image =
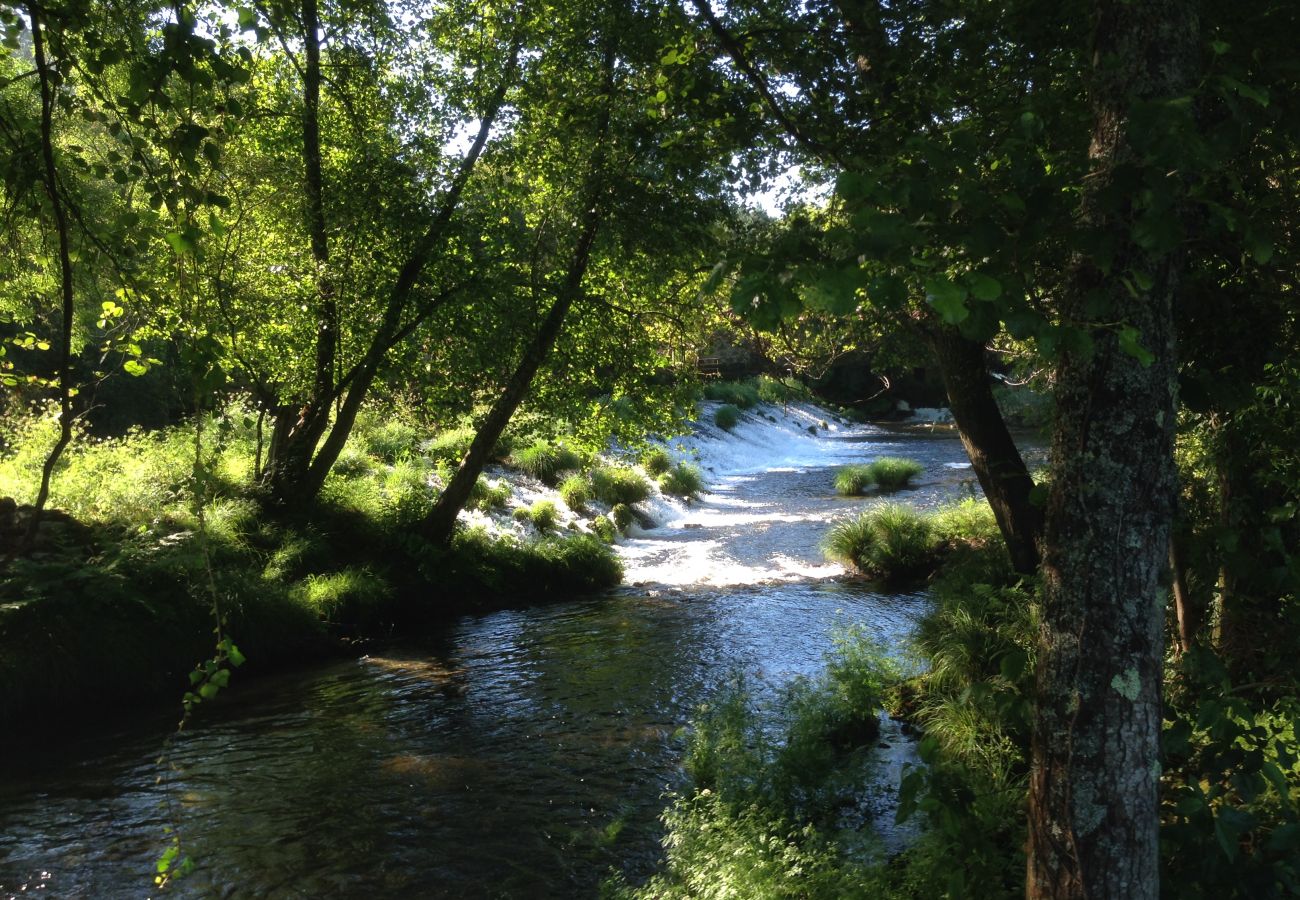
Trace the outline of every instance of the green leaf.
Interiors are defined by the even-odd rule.
[[[243,665],[246,661],[246,657],[235,644],[230,643],[227,651],[229,660],[232,666],[239,667]]]
[[[210,682],[201,686],[198,691],[200,696],[206,700],[210,700],[214,698],[218,695],[220,688],[217,684]]]
[[[867,295],[870,302],[874,305],[885,310],[897,310],[906,304],[908,294],[905,282],[899,277],[892,275],[883,275],[872,279],[867,288]]]
[[[927,302],[938,311],[944,321],[950,324],[958,324],[970,315],[965,303],[967,292],[965,287],[944,276],[937,276],[927,280],[925,284]]]
[[[996,300],[1002,293],[1002,284],[997,280],[981,273],[972,273],[966,278],[971,294],[979,300],[990,301]]]
[[[180,232],[168,232],[164,237],[177,255],[190,255],[194,253],[197,248],[195,243],[188,237]]]
[[[1256,103],[1262,107],[1268,107],[1270,101],[1267,89],[1248,85],[1228,76],[1220,76],[1220,82],[1239,95]]]
[[[1145,367],[1150,366],[1155,360],[1154,354],[1139,342],[1140,333],[1135,327],[1126,325],[1121,328],[1118,335],[1119,346],[1123,352],[1136,359]]]
[[[140,376],[145,374],[148,370],[148,366],[135,359],[129,359],[124,362],[123,367],[126,372],[133,376]]]

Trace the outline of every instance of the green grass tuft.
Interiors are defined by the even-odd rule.
[[[834,477],[834,485],[838,494],[845,496],[856,496],[861,494],[869,487],[874,484],[874,478],[871,467],[867,465],[849,465],[838,468]]]
[[[883,490],[896,490],[908,485],[912,479],[920,475],[924,470],[924,465],[914,460],[892,457],[884,457],[873,461],[870,465],[872,480]]]
[[[731,431],[738,423],[740,419],[740,410],[734,405],[729,404],[719,407],[714,414],[714,424],[721,429],[727,431]]]
[[[730,404],[742,409],[752,408],[760,402],[759,390],[752,384],[743,382],[711,382],[704,387],[704,396],[708,400]]]
[[[581,513],[585,511],[586,505],[591,499],[591,489],[586,478],[580,475],[573,475],[563,481],[559,488],[561,498],[567,507],[575,513]]]
[[[504,508],[512,496],[512,490],[510,484],[502,478],[495,483],[489,482],[486,477],[480,476],[472,488],[467,505],[471,508],[485,513]]]
[[[672,458],[668,451],[660,447],[653,447],[645,452],[641,458],[641,463],[646,472],[653,477],[657,477],[666,473],[673,465]]]
[[[824,550],[828,556],[867,575],[889,581],[915,579],[929,574],[937,563],[936,542],[928,520],[910,507],[886,503],[834,527],[825,539]]]
[[[659,484],[663,493],[686,498],[694,498],[704,491],[703,475],[697,466],[687,463],[680,463],[660,477]]]
[[[634,514],[630,506],[626,504],[620,503],[614,505],[611,511],[610,518],[619,532],[626,534],[628,530],[635,518]]]
[[[584,469],[584,458],[576,451],[561,445],[540,441],[514,454],[513,461],[515,465],[529,475],[552,487],[557,485],[563,472],[578,471]]]
[[[633,469],[620,467],[598,467],[589,474],[593,497],[601,502],[612,506],[622,504],[630,505],[647,499],[651,491],[650,483]]]

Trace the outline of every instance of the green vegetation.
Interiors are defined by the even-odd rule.
[[[650,496],[651,486],[645,478],[631,468],[608,466],[602,466],[592,470],[589,475],[592,494],[596,500],[612,506],[623,505],[630,505],[643,501]]]
[[[845,496],[858,496],[875,483],[871,465],[848,465],[837,468],[834,478],[834,485],[838,494]]]
[[[894,457],[883,457],[872,462],[869,467],[873,482],[883,490],[896,490],[907,486],[911,480],[923,472],[924,468],[921,464],[913,460]]]
[[[749,409],[757,405],[760,401],[760,393],[757,386],[748,382],[711,382],[705,385],[703,393],[707,400],[719,402],[737,407],[741,409]]]
[[[331,475],[318,502],[306,516],[269,517],[246,492],[257,449],[252,420],[237,407],[209,421],[205,430],[222,438],[205,455],[204,528],[200,529],[191,498],[194,431],[182,428],[76,443],[62,461],[52,502],[77,518],[52,514],[35,557],[15,560],[0,577],[0,721],[51,721],[91,689],[121,701],[175,692],[174,672],[187,670],[207,655],[211,630],[210,587],[215,587],[228,620],[227,630],[256,670],[330,652],[334,636],[382,631],[395,622],[455,614],[459,610],[524,598],[545,599],[554,591],[589,591],[617,583],[622,573],[606,544],[591,538],[547,538],[531,542],[495,539],[483,532],[437,554],[410,534],[434,494],[429,462],[397,450],[396,429],[384,426],[376,439],[364,422],[349,453],[365,463]],[[21,494],[42,459],[23,445],[0,459],[0,495]],[[483,482],[479,505],[498,508],[510,495],[509,484]],[[536,518],[553,526],[556,508],[543,502]],[[397,458],[391,466],[380,461],[380,453]],[[27,429],[49,428],[35,419]]]
[[[797,401],[804,401],[811,402],[815,400],[811,390],[803,383],[791,377],[777,379],[767,375],[759,375],[755,382],[755,387],[758,398],[765,402],[782,405]]]
[[[612,507],[609,518],[620,533],[626,534],[629,528],[635,519],[633,511],[629,505],[624,503],[617,503]]]
[[[986,501],[969,499],[926,514],[901,504],[884,504],[870,509],[833,527],[825,537],[824,548],[827,556],[871,577],[890,582],[902,582],[926,578],[948,557],[987,547],[995,556],[1000,550],[997,527]]]
[[[740,420],[740,410],[734,405],[728,404],[720,407],[714,412],[714,424],[718,427],[726,431],[732,430]]]
[[[539,441],[521,451],[516,452],[512,458],[513,464],[530,476],[553,488],[558,484],[563,473],[579,471],[584,468],[584,459],[578,452],[563,445]]]
[[[639,890],[620,889],[622,896],[647,898],[871,896],[887,879],[858,860],[872,849],[871,835],[843,822],[842,809],[853,804],[869,772],[866,762],[874,746],[885,687],[896,676],[894,667],[860,630],[841,635],[821,677],[796,680],[771,707],[761,707],[743,683],[733,684],[699,712],[685,758],[692,785],[666,812],[665,869]]]
[[[652,447],[641,456],[641,465],[651,477],[658,477],[667,472],[673,465],[672,457],[663,447]]]
[[[499,480],[494,484],[481,475],[476,482],[467,505],[471,508],[486,513],[505,508],[512,495],[511,485],[504,480]]]
[[[596,517],[591,524],[592,533],[602,541],[607,544],[614,544],[618,531],[612,520],[608,517],[602,515]]]
[[[559,486],[559,493],[566,506],[575,513],[581,513],[585,511],[586,505],[591,498],[591,490],[587,479],[581,475],[574,475],[565,479]]]
[[[694,498],[704,491],[704,482],[702,473],[698,467],[689,463],[679,463],[660,477],[659,485],[663,493],[688,498]]]

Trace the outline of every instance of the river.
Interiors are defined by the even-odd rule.
[[[658,504],[659,528],[637,530],[619,547],[627,568],[626,584],[608,595],[461,619],[429,635],[403,640],[365,657],[238,683],[175,740],[163,784],[156,758],[175,721],[167,711],[131,716],[114,732],[95,733],[8,763],[0,776],[0,896],[148,897],[152,870],[175,823],[196,869],[168,893],[207,897],[595,897],[601,880],[616,869],[636,881],[655,869],[665,794],[681,784],[682,726],[720,684],[741,673],[762,692],[819,669],[836,630],[855,623],[897,649],[927,602],[924,594],[879,594],[822,560],[818,544],[829,523],[877,500],[836,498],[830,483],[834,466],[884,455],[904,455],[923,462],[926,473],[899,499],[927,507],[974,489],[957,438],[856,426],[806,433],[817,410],[770,410],[774,423],[751,415],[733,437],[707,433],[699,443],[712,492],[690,506]],[[907,839],[891,829],[892,792],[914,746],[887,722],[866,817],[877,819],[888,843]]]

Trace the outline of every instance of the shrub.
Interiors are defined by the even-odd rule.
[[[653,477],[665,474],[672,466],[672,457],[664,448],[655,447],[646,451],[641,458],[641,463],[646,472]]]
[[[845,496],[858,496],[875,482],[870,465],[849,465],[838,468],[834,477],[834,485],[838,494]]]
[[[870,469],[873,480],[883,490],[895,490],[904,487],[915,477],[921,474],[924,470],[924,466],[918,462],[913,460],[893,457],[881,457],[870,464]]]
[[[562,445],[537,442],[529,447],[513,455],[514,464],[527,474],[552,487],[556,486],[562,473],[566,471],[574,471],[583,469],[583,458],[579,453]]]
[[[704,396],[709,400],[733,405],[742,409],[748,409],[758,404],[760,400],[759,393],[755,386],[746,383],[736,382],[711,382],[704,387]]]
[[[827,537],[824,546],[827,555],[868,575],[892,581],[921,577],[932,572],[937,560],[935,543],[928,520],[908,506],[888,504],[870,510],[833,528]]]
[[[580,475],[573,475],[568,478],[560,485],[559,490],[561,498],[567,507],[576,513],[583,512],[591,496],[590,489],[586,478]]]
[[[652,487],[647,480],[631,468],[615,467],[601,467],[593,470],[590,475],[591,490],[595,498],[601,502],[611,505],[625,504],[629,505],[648,499]]]
[[[662,475],[658,482],[663,493],[692,499],[703,491],[703,475],[697,466],[687,463],[681,463]]]
[[[488,481],[484,476],[480,476],[472,488],[467,506],[487,514],[494,509],[500,509],[506,506],[512,494],[511,486],[504,480],[499,480],[494,484]]]
[[[740,411],[735,405],[727,404],[718,408],[714,414],[714,422],[717,427],[726,431],[730,431],[738,424],[740,417]]]

